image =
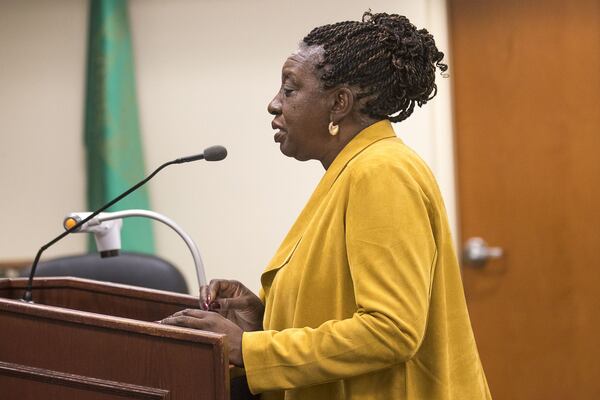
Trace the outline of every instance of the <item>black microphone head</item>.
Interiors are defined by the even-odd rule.
[[[218,145],[214,145],[216,146],[211,146],[205,149],[203,153],[205,161],[219,161],[224,159],[227,155],[227,151],[225,147]]]

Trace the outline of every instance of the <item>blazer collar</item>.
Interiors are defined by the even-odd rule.
[[[396,136],[389,120],[385,119],[377,122],[369,126],[357,134],[342,150],[334,160],[320,181],[303,210],[290,230],[273,258],[269,263],[263,274],[263,278],[266,273],[280,268],[288,262],[293,252],[299,243],[303,233],[322,201],[345,168],[350,161],[360,153],[371,145],[383,139],[395,137]]]
[[[374,143],[380,140],[396,136],[389,120],[385,119],[377,122],[369,126],[357,134],[342,150],[337,156],[326,172],[316,189],[315,194],[318,192],[322,195],[326,194],[350,161],[368,147]]]

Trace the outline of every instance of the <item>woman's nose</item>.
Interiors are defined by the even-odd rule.
[[[273,115],[277,115],[281,114],[281,108],[280,93],[277,93],[277,94],[271,101],[268,105],[267,109],[269,113]]]

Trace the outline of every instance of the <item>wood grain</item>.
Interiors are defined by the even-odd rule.
[[[169,391],[115,382],[59,372],[13,364],[0,362],[0,386],[5,397],[9,392],[14,398],[25,399],[56,398],[65,394],[84,400],[93,399],[113,399],[117,400],[125,398],[133,399],[164,400],[169,399]]]
[[[19,300],[26,284],[26,279],[5,279],[0,281],[0,362],[45,371],[56,377],[71,375],[124,384],[124,390],[131,390],[130,385],[169,392],[168,399],[228,399],[230,395],[230,380],[226,336],[218,334],[159,324],[152,322],[179,310],[197,306],[197,299],[191,296],[72,278],[37,278],[34,287],[34,305]],[[22,389],[15,382],[23,377],[5,374],[4,380],[10,380],[11,387]],[[79,398],[72,387],[61,398]],[[19,394],[2,391],[2,398],[19,398]],[[236,394],[249,395],[248,391],[240,388],[239,379],[236,383]],[[38,381],[34,384],[41,390],[50,383]],[[60,388],[55,382],[49,386]]]

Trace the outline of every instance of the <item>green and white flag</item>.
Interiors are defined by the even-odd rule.
[[[143,178],[145,174],[145,170],[138,118],[132,49],[126,0],[91,0],[90,5],[87,70],[85,122],[85,141],[87,160],[87,188],[88,210],[94,210],[118,195]],[[154,240],[151,221],[147,219],[137,218],[124,219],[122,234],[122,250],[150,253],[154,252]],[[128,209],[149,209],[148,191],[143,187],[130,195],[114,206],[109,211]],[[90,251],[94,250],[93,239],[90,243]]]

